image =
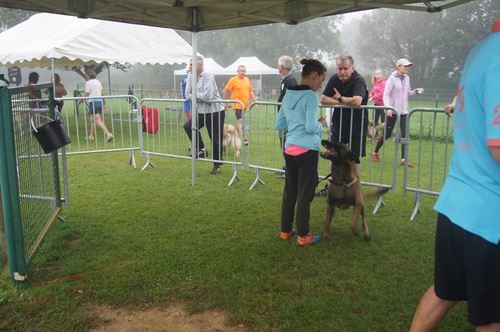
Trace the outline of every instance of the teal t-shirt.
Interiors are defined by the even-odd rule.
[[[470,232],[477,235],[494,244],[500,243],[500,163],[493,158],[487,146],[500,146],[500,31],[496,31],[500,24],[496,24],[497,29],[470,52],[465,64],[459,87],[454,115],[454,148],[448,176],[442,189],[441,194],[435,206],[435,210],[447,216],[453,223]]]

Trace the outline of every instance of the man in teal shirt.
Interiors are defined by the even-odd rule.
[[[454,148],[448,176],[435,207],[438,212],[434,284],[423,295],[413,320],[411,331],[429,331],[438,325],[452,306],[459,301],[464,300],[468,302],[468,321],[477,327],[477,331],[500,331],[500,55],[500,20],[493,24],[493,32],[470,52],[465,64],[456,99],[455,117]]]

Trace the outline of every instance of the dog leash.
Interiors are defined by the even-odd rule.
[[[323,181],[327,179],[332,176],[332,173],[329,173],[328,175],[319,180],[317,185],[318,185]]]

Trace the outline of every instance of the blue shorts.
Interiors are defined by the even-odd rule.
[[[89,104],[89,113],[92,114],[96,115],[97,114],[102,115],[103,102],[101,101],[90,101]]]
[[[436,233],[435,255],[435,294],[443,300],[454,301],[466,300],[468,305],[468,319],[470,323],[476,326],[486,325],[500,322],[500,244],[493,244],[478,236],[463,229],[455,224],[442,214],[438,214]]]

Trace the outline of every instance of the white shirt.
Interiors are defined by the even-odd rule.
[[[101,97],[102,95],[102,84],[96,79],[89,79],[85,84],[85,93],[89,93],[89,97]]]

